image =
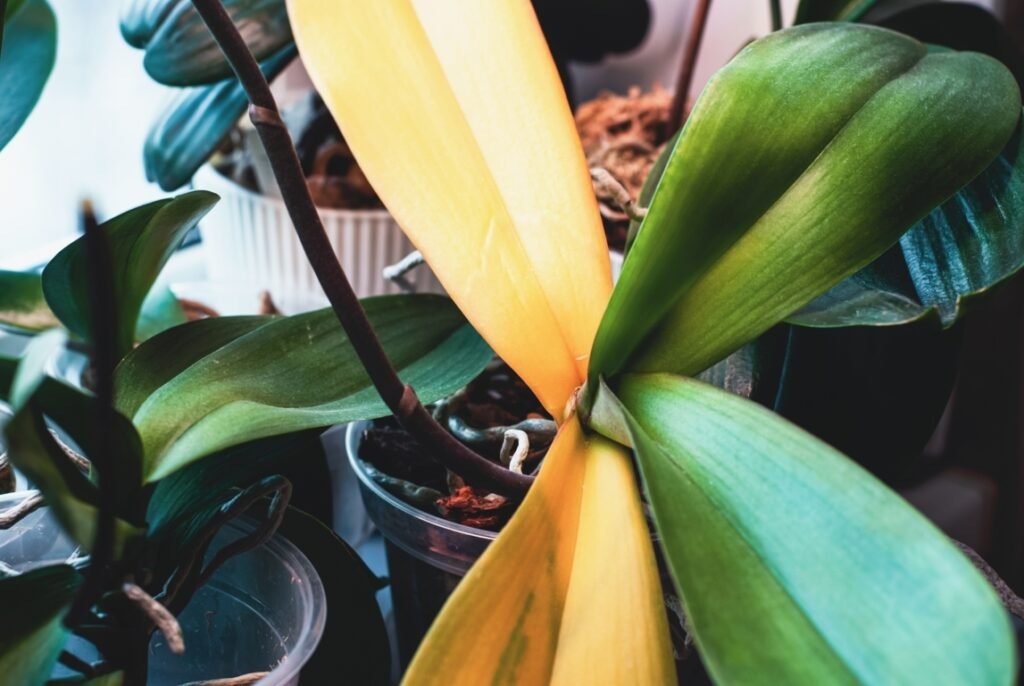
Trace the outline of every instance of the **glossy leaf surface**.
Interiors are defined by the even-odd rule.
[[[4,94],[0,102],[0,150],[7,145],[23,124],[39,99],[54,64],[57,38],[56,20],[52,10],[45,0],[27,0],[21,8],[3,24],[2,47],[0,54],[0,93]]]
[[[992,588],[950,541],[912,507],[842,455],[758,405],[690,379],[668,375],[626,375],[620,389],[642,475],[667,558],[705,665],[717,683],[945,683],[1010,684],[1016,672],[1015,648],[1007,616]]]
[[[143,205],[105,222],[101,227],[109,239],[113,269],[113,282],[117,300],[115,317],[118,360],[131,349],[141,308],[157,276],[190,229],[211,209],[218,199],[216,195],[203,191],[195,191],[172,198]],[[56,255],[45,268],[43,274],[43,288],[48,303],[61,322],[72,332],[87,341],[91,339],[88,296],[89,265],[83,238],[79,238]]]
[[[240,83],[234,77],[211,85],[186,88],[177,93],[150,129],[144,145],[144,162],[147,179],[158,183],[164,191],[174,191],[187,183],[195,173],[211,156],[246,110],[248,99]],[[267,80],[273,80],[294,58],[297,50],[291,43],[261,65]]]
[[[69,606],[80,581],[79,574],[70,566],[62,564],[38,568],[14,577],[0,578],[0,604],[8,621],[0,622],[0,671],[4,683],[22,686],[41,686],[46,683],[67,638],[67,632],[62,623],[63,614]]]
[[[330,309],[284,318],[221,318],[194,322],[152,338],[132,352],[118,368],[115,380],[119,409],[132,417],[144,443],[147,480],[157,480],[196,459],[228,446],[266,436],[388,414]],[[401,378],[413,385],[422,401],[430,403],[459,389],[482,370],[493,354],[447,298],[427,294],[373,298],[363,301],[371,320]]]
[[[596,343],[592,371],[608,375],[624,368],[694,374],[736,349],[880,255],[908,229],[984,169],[1006,144],[1020,116],[1020,93],[1011,75],[993,59],[972,53],[929,54],[921,43],[885,30],[849,24],[817,24],[775,33],[749,46],[711,81],[689,118],[617,286]],[[779,131],[766,130],[766,122],[776,122]]]
[[[993,163],[973,181],[901,237],[897,256],[887,255],[831,289],[788,318],[791,323],[817,327],[901,324],[927,317],[935,317],[948,327],[954,323],[973,299],[985,293],[1024,267],[1024,146],[1019,126],[1017,132]]]
[[[569,418],[552,444],[538,478],[511,520],[457,587],[424,639],[402,684],[528,684],[629,683],[660,684],[675,683],[661,593],[647,529],[627,453],[602,439],[585,439],[576,418]]]
[[[553,416],[560,418],[569,395],[582,382],[594,333],[611,287],[606,243],[586,165],[561,83],[528,2],[462,2],[458,0],[386,0],[381,2],[290,0],[289,11],[303,61],[369,180],[466,316],[501,357],[527,382]]]
[[[233,77],[233,72],[203,21],[189,1],[179,1],[166,15],[145,44],[144,68],[155,81],[173,86],[195,86],[209,84]],[[226,0],[223,5],[255,58],[261,60],[268,58],[291,41],[292,37],[284,0]]]
[[[127,43],[137,48],[143,48],[161,23],[174,8],[176,4],[183,4],[178,0],[125,0],[121,5],[120,26],[121,34]]]
[[[0,326],[6,326],[19,330],[35,332],[59,326],[59,322],[47,305],[43,293],[41,277],[38,273],[0,270]]]

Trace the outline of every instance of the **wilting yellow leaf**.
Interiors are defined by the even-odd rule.
[[[291,23],[305,64],[373,187],[431,265],[454,300],[493,348],[522,376],[553,415],[559,417],[570,394],[583,378],[593,336],[611,290],[606,245],[585,165],[565,98],[528,0],[465,2],[456,0],[374,0],[288,0]]]
[[[657,566],[629,454],[621,446],[596,436],[589,442],[579,527],[570,584],[563,614],[551,684],[561,686],[643,684],[647,686],[676,683],[675,667]]]
[[[435,684],[475,686],[479,684],[656,684],[675,683],[663,601],[651,544],[628,454],[602,438],[585,439],[574,416],[563,426],[547,456],[540,475],[514,517],[457,588],[422,643],[402,683],[411,686]]]

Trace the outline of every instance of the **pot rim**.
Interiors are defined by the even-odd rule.
[[[346,428],[345,445],[350,465],[363,486],[390,506],[406,515],[423,521],[435,527],[465,536],[488,541],[492,541],[501,533],[459,524],[419,509],[401,500],[384,489],[365,472],[358,454],[362,439],[362,433],[371,422],[366,420],[360,420],[349,423]]]
[[[219,194],[230,193],[244,197],[251,201],[272,205],[284,211],[285,206],[283,200],[253,191],[239,184],[219,171],[210,162],[206,162],[195,174],[193,184],[198,189],[207,189]],[[355,219],[376,219],[391,218],[391,214],[385,209],[354,209],[326,208],[317,206],[318,213],[324,217],[345,217]]]

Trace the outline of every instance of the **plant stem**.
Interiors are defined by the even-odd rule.
[[[412,388],[402,383],[386,354],[334,253],[309,192],[292,140],[281,118],[269,86],[259,66],[219,0],[193,0],[193,4],[223,52],[250,99],[249,114],[264,147],[290,217],[311,266],[331,305],[379,395],[405,429],[424,445],[444,465],[472,482],[501,494],[516,497],[524,495],[533,479],[511,472],[479,455],[460,443],[440,426],[421,404]]]
[[[685,115],[685,108],[690,90],[712,0],[697,0],[691,16],[678,77],[669,115],[669,131],[673,134],[681,128]]]
[[[85,246],[89,262],[89,276],[90,330],[92,340],[91,365],[95,375],[96,412],[95,423],[96,430],[95,449],[90,456],[98,474],[99,498],[96,530],[92,547],[89,566],[85,572],[83,583],[67,620],[74,621],[86,614],[103,592],[105,580],[114,557],[116,518],[114,508],[117,498],[112,472],[116,461],[110,453],[110,438],[114,424],[113,395],[113,379],[115,340],[113,265],[108,238],[99,226],[90,204],[86,202],[82,206],[81,217]]]
[[[772,32],[782,30],[783,24],[782,15],[781,0],[770,0],[771,22]]]

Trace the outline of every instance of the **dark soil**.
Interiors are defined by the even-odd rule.
[[[422,499],[406,499],[421,509],[459,523],[489,530],[499,530],[515,510],[518,503],[466,483],[459,475],[451,474],[392,419],[376,420],[365,433],[359,456],[385,475],[407,482],[412,485],[436,490],[439,496],[426,508]],[[471,430],[512,425],[526,419],[549,418],[534,395],[520,378],[503,362],[491,366],[448,403],[453,416]],[[464,442],[482,455],[498,463],[501,444],[497,441]],[[524,465],[526,472],[536,469],[549,447],[545,444],[532,449]]]

